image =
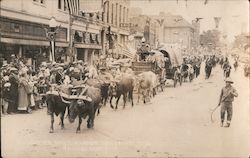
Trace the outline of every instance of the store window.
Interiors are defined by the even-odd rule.
[[[18,24],[13,24],[13,26],[14,32],[15,32],[19,33],[20,31],[20,25]]]

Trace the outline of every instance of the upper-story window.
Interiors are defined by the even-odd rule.
[[[67,9],[66,0],[64,0],[64,11],[68,10]]]
[[[45,0],[33,0],[33,2],[36,2],[41,4],[45,4]]]
[[[58,0],[58,9],[66,11],[67,9],[66,0]]]
[[[62,0],[58,0],[58,9],[62,9]]]
[[[111,12],[111,24],[114,24],[114,5],[112,3],[111,7],[112,5]]]

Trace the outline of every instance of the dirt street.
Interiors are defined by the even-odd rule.
[[[211,79],[205,80],[204,69],[204,65],[201,70],[201,75],[192,82],[185,82],[182,86],[172,87],[172,81],[169,81],[169,85],[165,88],[164,92],[159,92],[156,97],[151,100],[151,103],[145,104],[141,102],[132,108],[129,102],[124,110],[121,105],[116,111],[107,106],[101,109],[101,114],[95,120],[95,125],[94,129],[87,129],[85,119],[82,124],[81,132],[76,134],[77,121],[71,124],[65,119],[65,129],[61,130],[59,124],[59,118],[56,118],[55,125],[55,133],[49,133],[50,122],[50,118],[47,114],[45,109],[35,111],[31,114],[22,114],[6,115],[1,118],[1,133],[2,149],[2,157],[106,157],[178,157],[182,156],[189,157],[248,157],[250,149],[249,142],[249,136],[250,132],[249,123],[249,79],[244,77],[242,67],[240,67],[235,73],[233,69],[231,77],[235,82],[233,85],[238,91],[239,97],[234,99],[233,108],[233,117],[231,127],[229,128],[220,127],[219,108],[214,114],[215,123],[211,123],[210,119],[211,109],[217,106],[221,88],[225,85],[222,71],[219,65],[212,71]]]

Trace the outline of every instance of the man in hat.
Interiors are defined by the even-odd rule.
[[[221,106],[221,127],[223,127],[224,120],[225,116],[225,113],[227,113],[227,125],[226,123],[225,127],[230,127],[230,125],[232,117],[233,110],[232,105],[233,100],[234,102],[234,97],[237,97],[238,95],[237,91],[236,90],[231,84],[233,84],[233,83],[232,79],[228,77],[228,78],[225,79],[226,85],[226,86],[222,88],[219,100],[219,102],[218,106],[222,105]]]
[[[19,82],[18,73],[18,69],[17,69],[13,67],[12,66],[9,70],[9,82],[10,84],[9,93],[11,97],[9,99],[8,111],[6,111],[10,114],[17,112],[18,100],[18,92]]]

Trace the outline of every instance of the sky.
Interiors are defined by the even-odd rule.
[[[152,14],[156,15],[160,12],[168,12],[175,15],[180,15],[184,18],[191,23],[191,21],[197,17],[203,18],[201,21],[201,32],[212,29],[215,29],[214,17],[221,17],[221,20],[219,24],[219,29],[222,33],[227,35],[228,42],[232,42],[235,36],[243,32],[249,32],[249,4],[248,0],[208,0],[207,5],[203,5],[205,0],[178,0],[178,4],[176,0],[130,0],[130,6],[133,7],[138,7],[138,6],[142,9],[142,13],[148,15],[152,15]]]

